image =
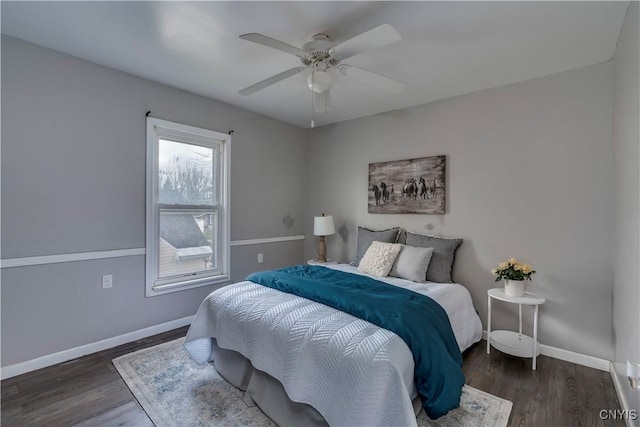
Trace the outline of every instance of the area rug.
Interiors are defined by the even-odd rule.
[[[138,351],[113,359],[114,365],[138,401],[156,426],[256,426],[261,427],[276,425],[255,406],[249,407],[241,400],[243,392],[226,382],[217,372],[212,364],[200,365],[194,362],[183,347],[183,338]],[[460,407],[435,421],[429,419],[422,410],[416,419],[419,427],[452,427],[456,426],[473,427],[503,427],[507,425],[513,403],[469,386],[464,385]]]

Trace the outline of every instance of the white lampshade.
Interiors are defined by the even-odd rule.
[[[324,216],[314,217],[314,236],[326,236],[330,235],[335,234],[335,229],[332,215],[326,216],[322,215]]]

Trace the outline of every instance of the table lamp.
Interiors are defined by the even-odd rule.
[[[319,237],[319,241],[318,252],[316,262],[327,262],[326,254],[326,250],[325,237],[329,235],[335,234],[335,229],[333,219],[331,215],[327,216],[323,212],[322,216],[314,217],[314,235]]]

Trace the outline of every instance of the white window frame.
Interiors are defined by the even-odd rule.
[[[230,151],[231,135],[150,117],[147,117],[146,221],[146,296],[150,297],[193,288],[230,281],[230,194]],[[218,257],[216,262],[219,268],[215,271],[206,271],[167,278],[159,278],[160,212],[173,209],[182,212],[189,210],[189,205],[169,206],[158,203],[159,173],[159,139],[210,147],[217,151],[218,156],[214,156],[214,171],[216,175],[215,185],[218,192],[217,203],[213,209],[216,213],[218,233],[213,253]]]

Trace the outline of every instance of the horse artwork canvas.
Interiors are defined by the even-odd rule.
[[[368,203],[368,213],[390,214],[407,213],[430,214],[445,214],[445,176],[446,156],[432,156],[422,158],[374,163],[369,164]]]

